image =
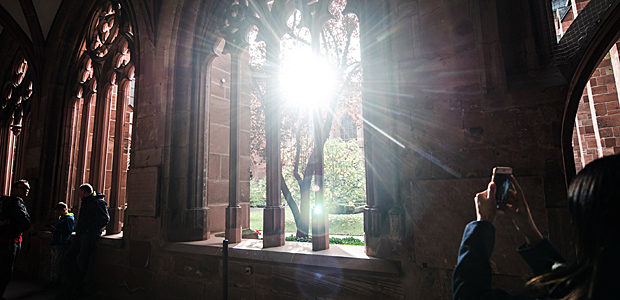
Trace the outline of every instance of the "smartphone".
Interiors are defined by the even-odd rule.
[[[507,204],[508,192],[510,185],[510,180],[512,173],[512,168],[508,167],[495,167],[493,170],[493,181],[496,186],[496,191],[495,196],[497,205],[502,204]]]

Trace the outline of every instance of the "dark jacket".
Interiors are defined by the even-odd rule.
[[[61,245],[68,245],[71,235],[74,229],[74,213],[69,213],[60,217],[54,226],[55,228],[52,234],[52,237],[50,241],[50,245],[54,246]]]
[[[533,299],[523,295],[512,296],[500,289],[492,289],[491,282],[491,269],[489,260],[494,248],[495,238],[495,227],[488,221],[476,221],[468,224],[465,229],[458,256],[458,262],[453,274],[453,299],[457,300],[491,299],[503,300],[528,299]],[[518,252],[536,275],[539,275],[550,270],[554,263],[566,261],[554,246],[546,237],[540,243],[530,247],[524,244],[517,249]],[[542,299],[553,299],[552,297]]]
[[[22,241],[22,233],[29,229],[31,223],[30,218],[25,205],[21,198],[9,196],[0,197],[0,222],[6,222],[10,219],[10,224],[0,225],[0,242],[8,242],[12,241],[18,243]]]
[[[106,202],[104,199],[104,195],[94,192],[93,194],[81,200],[80,210],[77,223],[75,227],[76,235],[80,235],[87,231],[101,233],[103,229],[109,222],[109,216]]]

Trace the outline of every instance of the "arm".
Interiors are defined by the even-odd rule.
[[[500,204],[500,209],[510,216],[516,228],[524,237],[527,244],[531,246],[535,245],[543,240],[543,237],[532,218],[528,205],[525,199],[524,194],[519,184],[513,176],[511,176],[511,187],[508,193],[508,204]]]
[[[59,232],[64,236],[69,235],[73,232],[74,224],[74,219],[71,217],[67,217],[62,220],[62,222],[57,223],[54,230]]]
[[[14,204],[10,206],[9,219],[10,219],[8,225],[12,233],[16,236],[26,231],[30,228],[31,222],[30,217],[24,204],[19,198],[16,198]]]
[[[489,261],[493,251],[495,240],[495,228],[492,224],[496,216],[497,210],[496,204],[494,199],[495,191],[495,185],[492,181],[488,186],[487,190],[477,194],[474,200],[476,208],[477,221],[469,223],[465,230],[459,251],[458,262],[453,274],[453,299],[458,300],[476,300],[493,299],[497,300],[506,299],[531,299],[523,295],[517,296],[510,296],[505,291],[497,289],[492,289],[492,279],[491,269]]]
[[[535,275],[540,275],[551,270],[553,265],[558,262],[562,263],[566,261],[553,244],[545,237],[540,242],[533,246],[529,246],[525,243],[517,249],[518,252],[525,261],[531,268]]]
[[[95,218],[92,223],[94,228],[91,229],[100,230],[107,225],[109,221],[109,215],[107,207],[107,203],[102,199],[97,199],[94,211]]]
[[[526,243],[519,247],[517,250],[522,257],[536,275],[550,271],[554,263],[559,262],[566,262],[564,258],[550,241],[540,233],[533,219],[522,189],[514,176],[511,176],[510,182],[511,186],[509,190],[508,203],[500,205],[500,209],[510,216],[516,228],[523,236]]]
[[[489,263],[489,259],[493,251],[495,240],[495,228],[489,221],[475,221],[468,224],[465,230],[459,251],[458,262],[453,274],[453,299],[458,300],[489,299],[510,299],[509,295],[503,291],[499,290],[493,290],[491,287],[491,268]]]

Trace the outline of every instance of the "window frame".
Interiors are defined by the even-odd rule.
[[[96,191],[105,193],[111,219],[106,229],[106,234],[116,234],[122,231],[126,201],[126,189],[130,155],[127,150],[126,144],[131,142],[134,127],[131,122],[134,118],[133,100],[137,91],[136,74],[136,53],[132,21],[129,17],[130,11],[119,1],[109,0],[99,4],[90,14],[88,26],[82,34],[77,54],[73,78],[75,84],[69,93],[70,99],[65,110],[67,118],[63,143],[63,158],[66,163],[67,169],[59,180],[64,187],[59,198],[64,200],[76,214],[79,210],[78,187],[83,183],[91,183]],[[119,117],[123,124],[117,126]]]

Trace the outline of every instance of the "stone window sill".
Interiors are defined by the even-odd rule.
[[[106,235],[102,235],[97,241],[97,245],[107,246],[116,248],[120,248],[124,245],[123,236],[122,232],[118,234]],[[35,231],[31,233],[34,236],[40,237],[44,239],[50,239],[52,235],[50,231]],[[72,239],[75,235],[75,232],[72,233]]]
[[[103,245],[116,248],[120,248],[123,247],[124,243],[123,236],[123,232],[121,231],[120,233],[116,234],[107,235],[103,235],[98,239],[97,244],[99,245]]]
[[[329,249],[318,251],[312,251],[312,243],[292,242],[285,242],[284,246],[268,248],[263,248],[263,240],[247,239],[235,244],[229,244],[229,259],[236,260],[247,260],[268,263],[304,265],[333,268],[335,262],[340,269],[379,273],[396,276],[400,275],[398,263],[392,261],[370,257],[364,253],[365,246],[331,245]],[[223,256],[223,237],[211,237],[210,239],[201,241],[168,243],[163,246],[163,251],[177,252],[200,255],[213,256]]]

